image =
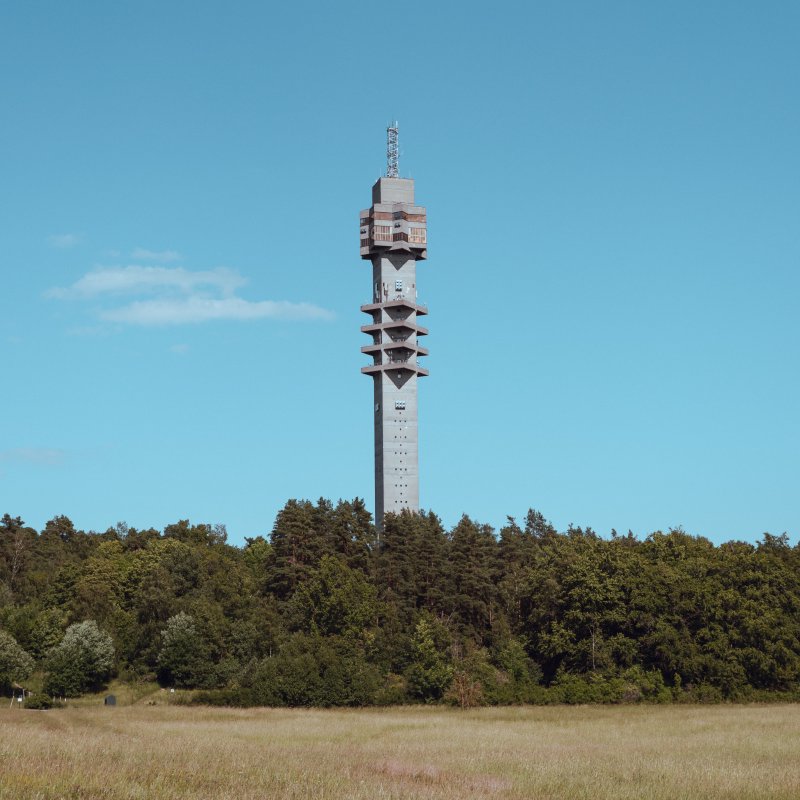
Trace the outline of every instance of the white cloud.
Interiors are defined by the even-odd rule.
[[[190,271],[181,267],[175,268],[131,265],[126,266],[100,267],[86,274],[69,287],[50,289],[46,294],[50,297],[62,298],[83,297],[93,297],[106,294],[135,294],[150,293],[168,290],[189,293],[197,289],[207,288],[217,290],[226,296],[232,295],[236,289],[246,284],[246,280],[235,271],[225,268],[202,271]]]
[[[127,296],[132,300],[123,305],[101,308],[96,313],[102,321],[143,326],[179,325],[217,320],[249,320],[269,318],[287,320],[327,320],[333,318],[333,313],[310,303],[267,300],[251,301],[237,296],[237,290],[248,282],[239,273],[227,268],[193,271],[180,267],[128,265],[97,268],[87,273],[70,286],[50,289],[45,295],[51,298],[81,300],[91,299],[100,302],[112,297]]]
[[[181,260],[182,256],[179,252],[172,250],[156,251],[152,251],[148,249],[136,247],[131,254],[131,257],[136,260],[153,261],[164,263],[169,263]]]
[[[0,451],[0,462],[22,463],[40,466],[59,466],[63,464],[65,459],[66,454],[64,450],[53,448],[17,448]]]
[[[48,237],[48,243],[53,247],[60,249],[65,249],[73,247],[80,243],[82,238],[80,235],[72,233],[68,233],[64,234],[55,234]]]
[[[236,297],[216,299],[197,296],[184,298],[172,298],[134,302],[129,305],[101,312],[101,318],[107,321],[144,326],[174,325],[203,322],[213,320],[249,320],[267,318],[290,320],[328,320],[333,318],[332,312],[311,304],[268,300],[252,302]]]

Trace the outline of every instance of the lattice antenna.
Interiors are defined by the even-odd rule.
[[[392,178],[398,178],[398,171],[399,152],[398,135],[399,127],[397,121],[393,121],[387,128],[387,177]]]

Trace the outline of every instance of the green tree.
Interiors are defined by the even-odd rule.
[[[67,619],[65,612],[58,608],[47,608],[38,613],[34,619],[31,632],[31,652],[37,659],[43,659],[53,648],[57,646],[63,637],[65,631]]]
[[[271,552],[267,571],[268,575],[267,588],[281,600],[287,600],[316,567],[324,554],[328,551],[325,533],[317,528],[326,519],[325,508],[315,507],[308,501],[290,500],[277,515],[271,537]]]
[[[161,633],[161,648],[158,654],[158,677],[163,684],[183,688],[190,688],[208,685],[212,667],[209,658],[206,643],[198,630],[193,617],[183,611],[168,619],[166,627]]]
[[[100,629],[94,620],[88,620],[68,627],[59,645],[52,650],[46,661],[45,691],[51,695],[76,696],[90,690],[99,690],[111,676],[114,664],[114,649],[111,635]]]
[[[117,540],[101,542],[92,555],[84,561],[74,587],[70,605],[72,618],[82,619],[89,618],[94,619],[107,626],[118,609],[130,560],[124,553],[122,544]]]
[[[317,570],[303,583],[295,594],[292,601],[301,627],[306,631],[327,636],[340,634],[347,635],[358,635],[377,621],[378,611],[377,591],[362,573],[349,567],[338,558],[324,555]]]
[[[437,633],[441,641],[444,632],[436,621],[424,614],[416,625],[412,641],[413,659],[406,671],[410,694],[417,699],[429,702],[441,699],[453,679],[453,669],[437,645]]]
[[[440,520],[434,513],[412,513],[405,510],[399,514],[387,514],[384,519],[384,528],[375,559],[375,583],[381,587],[382,599],[395,607],[399,617],[409,626],[421,609],[434,613],[444,610],[446,597],[447,559],[448,540]]]
[[[0,692],[7,692],[11,687],[12,683],[22,681],[29,676],[33,668],[34,662],[32,658],[17,642],[10,634],[0,629]]]
[[[352,501],[340,501],[330,514],[327,527],[333,552],[342,557],[350,568],[368,571],[370,555],[376,544],[376,531],[373,525],[371,516],[367,510],[363,499],[357,497]]]
[[[4,580],[12,592],[17,589],[18,579],[23,570],[32,542],[32,532],[24,526],[24,522],[19,516],[13,517],[5,513],[0,521],[0,580]]]
[[[479,643],[487,637],[491,630],[496,603],[495,562],[497,544],[491,526],[477,524],[464,515],[450,535],[447,602],[455,615],[462,635]]]

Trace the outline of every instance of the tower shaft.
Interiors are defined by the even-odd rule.
[[[414,204],[414,181],[409,179],[388,177],[379,179],[372,189],[372,206],[360,214],[360,255],[372,263],[372,301],[360,309],[371,316],[371,323],[360,328],[373,339],[361,351],[373,357],[373,363],[361,369],[362,373],[373,376],[374,385],[375,479],[375,517],[377,526],[382,529],[384,513],[419,510],[417,379],[429,373],[419,364],[419,358],[429,352],[419,344],[419,337],[427,334],[427,329],[419,325],[418,318],[428,313],[417,301],[416,263],[427,258],[426,209]]]

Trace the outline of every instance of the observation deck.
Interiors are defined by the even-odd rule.
[[[414,205],[413,180],[393,177],[380,179],[373,188],[373,204],[371,208],[362,210],[360,214],[360,254],[363,259],[368,259],[385,254],[401,254],[406,253],[416,260],[423,260],[427,258],[427,215],[425,207]]]
[[[419,336],[428,335],[428,329],[406,319],[402,320],[395,320],[382,322],[361,326],[360,330],[365,333],[372,334],[382,332],[399,331],[407,331],[407,335],[413,333]]]
[[[361,311],[367,313],[379,312],[384,309],[388,311],[395,309],[407,310],[414,313],[418,316],[428,315],[428,311],[427,307],[413,302],[407,298],[400,296],[382,303],[375,302],[359,306]]]
[[[405,372],[410,372],[418,376],[423,377],[429,375],[429,371],[414,361],[397,360],[395,361],[389,361],[365,366],[361,368],[361,374],[373,375],[377,373],[381,373],[397,371],[398,373]]]

